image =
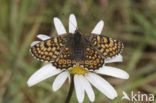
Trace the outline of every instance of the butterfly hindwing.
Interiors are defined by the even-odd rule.
[[[122,42],[119,41],[112,38],[101,35],[97,35],[93,34],[89,36],[89,39],[91,43],[97,50],[104,58],[110,58],[115,56],[119,54],[119,52],[120,54],[123,48],[123,46]]]
[[[94,48],[90,46],[87,46],[83,49],[85,49],[84,52],[84,58],[81,62],[80,60],[80,65],[85,68],[89,70],[94,70],[98,69],[103,66],[104,62],[104,60],[100,55],[99,53],[98,55],[98,53]]]
[[[67,45],[63,50],[61,54],[60,54],[58,59],[55,61],[51,63],[57,68],[62,69],[67,69],[74,66],[75,64],[76,66],[76,62],[73,58],[72,56],[71,47],[70,49]]]
[[[67,41],[66,37],[62,36],[56,36],[58,37],[53,37],[49,39],[42,41],[31,47],[30,50],[33,56],[37,59],[42,61],[46,61],[51,62],[57,59],[61,51],[65,45]]]

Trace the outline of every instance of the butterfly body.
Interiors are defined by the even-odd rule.
[[[82,59],[83,59],[84,53],[84,42],[82,37],[80,33],[79,32],[75,32],[75,34],[73,34],[73,38],[71,38],[71,41],[74,41],[69,43],[72,43],[72,50],[73,48],[72,52],[73,51],[72,55],[73,53],[73,59],[77,60]]]
[[[105,59],[113,57],[117,55],[121,52],[123,46],[122,43],[117,40],[101,35],[89,34],[82,34],[78,31],[76,29],[75,33],[71,34],[66,34],[48,39],[44,41],[42,41],[37,44],[33,46],[32,46],[30,50],[34,57],[38,59],[39,60],[51,62],[56,68],[64,69],[68,69],[78,64],[83,67],[89,70],[94,70],[98,69],[103,66],[104,62]]]

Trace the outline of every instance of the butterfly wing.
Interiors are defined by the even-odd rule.
[[[63,48],[64,48],[68,38],[68,34],[65,34],[60,36],[54,37],[53,37],[49,39],[42,41],[41,41],[38,43],[34,45],[30,48],[30,51],[35,58],[39,60],[44,61],[52,62],[56,60],[59,56],[60,52],[62,52]]]
[[[71,47],[66,46],[63,50],[61,54],[60,55],[59,59],[58,59],[55,61],[51,63],[57,68],[62,69],[68,69],[74,66],[75,64],[76,66],[76,60],[74,60],[72,52]]]
[[[121,53],[121,52],[123,48],[123,43],[119,41],[112,38],[101,35],[90,34],[92,35],[87,35],[87,37],[91,44],[98,52],[99,53],[105,58],[110,58],[115,56]]]
[[[94,70],[98,69],[103,66],[104,62],[104,60],[100,54],[98,54],[98,52],[90,45],[89,45],[85,47],[84,50],[84,59],[82,60],[80,60],[79,64],[83,67],[89,70]]]

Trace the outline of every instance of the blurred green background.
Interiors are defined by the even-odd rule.
[[[64,103],[69,88],[69,84],[67,82],[58,92],[53,92],[51,88],[52,83],[55,78],[50,78],[30,88],[28,87],[26,83],[29,77],[39,68],[45,64],[34,59],[29,52],[30,45],[32,41],[37,40],[36,35],[40,33],[41,34],[45,34],[50,36],[57,35],[56,31],[55,31],[52,18],[55,17],[59,17],[67,29],[68,31],[68,18],[70,13],[74,13],[76,15],[80,31],[84,33],[90,33],[96,24],[101,19],[105,21],[105,26],[102,34],[118,39],[124,42],[124,49],[122,54],[124,58],[124,62],[120,63],[113,63],[108,65],[120,68],[126,71],[130,74],[130,78],[127,80],[123,80],[104,76],[115,88],[119,95],[115,100],[110,100],[101,93],[94,88],[95,94],[96,94],[95,103],[132,103],[126,100],[121,101],[122,91],[126,91],[129,95],[131,91],[137,92],[141,90],[141,93],[152,94],[150,93],[156,94],[156,0],[0,0],[0,103]],[[74,92],[70,103],[78,103]],[[86,95],[85,98],[84,103],[91,103]],[[149,103],[156,103],[155,101]],[[137,103],[143,103],[141,102],[134,102]]]

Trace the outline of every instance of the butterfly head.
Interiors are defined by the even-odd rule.
[[[76,30],[74,34],[74,41],[77,42],[75,41],[80,41],[81,39],[81,33],[78,31],[80,30]]]

